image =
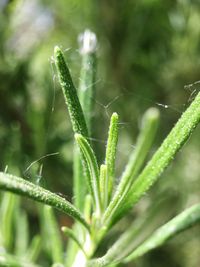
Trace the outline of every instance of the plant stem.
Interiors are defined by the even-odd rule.
[[[91,130],[93,110],[95,87],[96,65],[96,42],[97,44],[96,35],[92,32],[87,29],[84,33],[80,34],[79,38],[80,46],[79,52],[80,52],[82,58],[82,62],[80,76],[80,81],[78,89],[78,93],[80,102],[84,113],[87,126],[88,127],[89,137],[91,136]],[[83,171],[83,165],[82,165],[80,152],[75,143],[74,150],[74,155],[73,178],[73,183],[74,181],[73,190],[75,196],[74,205],[82,211],[84,210],[84,199],[87,192],[87,184],[83,182],[83,175],[85,175]]]
[[[88,30],[87,29],[84,33],[79,36],[80,45],[80,49],[79,50],[82,57],[82,63],[80,76],[79,91],[78,93],[80,101],[81,104],[85,115],[86,122],[88,129],[90,135],[91,133],[91,124],[93,112],[93,108],[94,100],[93,100],[95,92],[95,87],[96,65],[96,50],[97,42],[96,35],[92,32]]]

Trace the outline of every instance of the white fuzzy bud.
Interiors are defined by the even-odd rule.
[[[95,33],[94,33],[87,29],[83,33],[79,35],[78,40],[80,45],[80,49],[79,50],[81,54],[84,54],[91,53],[95,52],[97,45],[97,39]]]

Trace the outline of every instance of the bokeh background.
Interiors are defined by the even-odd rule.
[[[150,155],[153,153],[200,89],[200,4],[198,0],[170,0],[166,1],[150,0],[129,0],[125,1],[109,0],[61,0],[57,1],[33,0],[0,0],[0,166],[1,171],[7,168],[9,173],[15,174],[40,184],[52,191],[63,194],[67,199],[72,200],[72,164],[73,134],[61,91],[58,85],[52,56],[54,45],[62,46],[76,86],[78,85],[81,60],[78,48],[77,36],[87,28],[96,33],[98,40],[97,58],[98,62],[94,112],[93,117],[93,144],[99,156],[99,161],[103,160],[110,114],[115,111],[120,115],[120,134],[117,159],[117,176],[118,178],[134,146],[139,129],[142,115],[146,109],[152,106],[157,107],[161,113],[160,127]],[[157,225],[165,222],[184,209],[200,200],[200,127],[195,132],[157,184],[145,198],[139,203],[134,212],[139,216],[156,205]],[[175,238],[160,248],[129,265],[137,267],[200,267],[200,225]],[[32,202],[24,201],[23,207],[28,213],[30,222],[37,224],[37,210]],[[57,214],[60,224],[69,219]]]

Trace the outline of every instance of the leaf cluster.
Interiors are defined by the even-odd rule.
[[[93,33],[86,31],[83,36],[83,45],[82,49],[83,67],[81,74],[80,94],[76,90],[63,54],[57,45],[54,50],[54,58],[59,80],[68,109],[74,134],[75,143],[74,162],[74,184],[75,202],[71,203],[58,195],[23,179],[3,172],[0,173],[0,189],[22,195],[55,208],[72,217],[76,221],[72,229],[62,226],[62,230],[73,242],[68,243],[68,254],[65,262],[62,252],[62,246],[58,238],[59,234],[56,229],[52,235],[58,247],[58,254],[54,248],[56,261],[66,266],[103,266],[116,265],[122,262],[126,263],[139,257],[162,244],[177,234],[200,221],[200,203],[192,206],[155,231],[151,236],[141,239],[139,243],[135,244],[134,239],[136,232],[140,233],[144,229],[130,225],[126,231],[112,245],[103,256],[95,259],[95,254],[102,241],[106,238],[113,228],[122,218],[126,217],[128,213],[155,183],[167,167],[173,160],[176,154],[180,150],[200,121],[200,92],[182,116],[146,165],[145,164],[148,154],[154,140],[159,120],[159,111],[154,108],[148,109],[143,116],[141,129],[136,142],[136,146],[133,150],[117,184],[115,172],[115,166],[119,127],[119,118],[117,112],[111,115],[104,161],[100,165],[89,138],[92,128],[92,96],[94,89],[91,85],[95,75],[95,66],[96,38]],[[52,230],[57,228],[51,209],[47,208],[45,218],[50,222]]]

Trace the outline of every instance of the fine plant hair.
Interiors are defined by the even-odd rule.
[[[116,112],[111,115],[104,161],[100,164],[91,143],[91,130],[95,126],[92,119],[95,88],[96,58],[97,42],[95,34],[87,30],[79,38],[81,48],[82,66],[80,76],[80,82],[78,91],[75,87],[62,51],[58,45],[54,49],[54,58],[59,82],[68,110],[74,134],[74,175],[73,192],[75,197],[73,203],[50,191],[14,175],[4,172],[0,172],[0,189],[14,193],[32,199],[45,205],[42,214],[43,221],[49,224],[54,234],[52,252],[54,256],[52,266],[81,267],[116,266],[120,263],[125,264],[138,258],[155,248],[160,246],[180,232],[200,222],[200,203],[195,204],[182,212],[147,236],[138,243],[135,242],[135,235],[143,231],[143,222],[139,225],[131,224],[110,246],[104,253],[99,255],[97,251],[105,239],[112,234],[113,227],[120,222],[150,189],[160,177],[189,138],[197,126],[200,120],[200,93],[198,93],[191,104],[185,111],[149,161],[144,165],[155,137],[160,117],[158,108],[149,108],[143,116],[140,132],[136,141],[136,146],[130,155],[127,163],[121,175],[119,182],[117,183],[115,172],[115,167],[120,118]],[[61,227],[62,232],[69,238],[66,255],[59,237],[59,230],[51,207],[56,209],[74,219],[73,228]],[[12,262],[16,263],[16,259],[3,253],[0,257],[4,259],[4,264],[10,260],[10,266],[15,266]],[[22,262],[18,261],[16,266],[27,266]]]

